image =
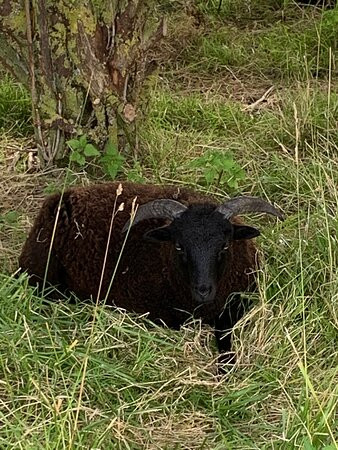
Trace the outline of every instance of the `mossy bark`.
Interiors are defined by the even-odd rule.
[[[0,63],[32,92],[32,112],[40,158],[46,165],[63,156],[65,139],[70,137],[85,134],[100,147],[109,139],[123,151],[135,151],[136,141],[136,118],[138,114],[140,89],[154,66],[148,55],[154,43],[164,35],[164,20],[157,20],[153,0],[0,0]]]

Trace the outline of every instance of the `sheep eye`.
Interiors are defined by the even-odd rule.
[[[175,248],[178,252],[182,252],[183,249],[182,248],[178,243],[177,245],[176,243]]]
[[[225,245],[219,253],[218,256],[219,259],[223,259],[222,258],[227,250],[228,250],[229,246],[227,245]]]

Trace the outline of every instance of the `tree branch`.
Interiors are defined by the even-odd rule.
[[[46,153],[41,129],[41,125],[38,106],[38,97],[36,87],[35,76],[34,57],[34,53],[32,33],[31,7],[30,0],[25,0],[26,31],[29,63],[29,70],[31,81],[31,87],[32,111],[32,115],[36,133],[37,141],[40,145],[39,146],[43,151],[40,150],[40,160],[43,161],[43,157],[45,157]]]

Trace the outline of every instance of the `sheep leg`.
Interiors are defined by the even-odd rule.
[[[231,364],[235,364],[235,356],[234,352],[231,352],[231,330],[225,330],[220,320],[216,320],[215,327],[215,336],[218,349],[220,354],[218,358],[218,364],[222,365]]]
[[[232,333],[232,329],[237,322],[242,318],[246,311],[248,306],[248,300],[241,298],[240,294],[235,294],[227,303],[222,313],[215,319],[215,336],[217,345],[220,355],[217,362],[222,366],[226,364],[234,364],[236,360],[236,356],[234,352],[231,351]]]

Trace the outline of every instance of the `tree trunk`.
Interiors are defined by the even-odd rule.
[[[149,50],[165,33],[163,20],[157,22],[154,11],[154,0],[0,0],[0,60],[4,67],[32,92],[32,114],[40,160],[48,165],[64,155],[65,139],[86,134],[88,138],[102,148],[108,139],[122,152],[136,152],[136,117],[139,113],[139,94],[143,83],[154,67],[148,56]]]

